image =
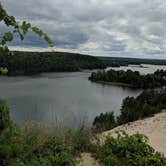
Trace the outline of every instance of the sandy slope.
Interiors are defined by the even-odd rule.
[[[80,161],[78,165],[79,166],[102,166],[100,165],[99,164],[97,161],[94,160],[96,159],[92,158],[90,153],[83,153],[82,152]]]
[[[133,122],[132,123],[120,126],[112,130],[105,132],[101,134],[101,138],[103,141],[108,134],[114,135],[116,131],[124,130],[125,131],[129,134],[140,133],[145,135],[148,136],[150,145],[157,151],[162,152],[166,157],[166,110],[165,110],[161,113],[157,114],[153,117],[147,118],[143,120],[140,120]],[[85,153],[81,155],[81,162],[79,166],[99,166],[99,164],[95,162],[95,161],[91,156],[90,154],[86,153]]]
[[[150,145],[156,150],[165,154],[166,156],[166,111],[162,111],[164,112],[157,114],[153,117],[147,118],[143,120],[140,120],[133,122],[132,123],[120,126],[110,131],[104,132],[102,135],[103,138],[109,134],[115,133],[115,131],[122,130],[126,131],[128,134],[132,134],[137,133],[137,132],[145,135],[148,136]]]

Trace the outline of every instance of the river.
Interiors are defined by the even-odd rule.
[[[98,115],[103,112],[108,112],[113,111],[116,116],[120,114],[120,109],[122,101],[125,97],[130,96],[137,96],[142,90],[134,90],[129,88],[119,87],[108,85],[103,85],[90,82],[88,78],[90,75],[91,71],[82,71],[84,72],[64,73],[44,73],[40,75],[32,77],[0,77],[0,98],[8,101],[11,112],[12,117],[17,124],[22,124],[26,121],[32,121],[43,122],[49,124],[61,124],[68,125],[73,127],[77,127],[81,125],[84,121],[89,124],[91,124],[94,118]],[[159,68],[166,69],[166,66],[143,65],[146,67],[133,66],[118,68],[114,68],[117,70],[121,69],[125,70],[128,68],[139,71],[142,73],[149,73],[153,72]]]

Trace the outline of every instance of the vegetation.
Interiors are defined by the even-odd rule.
[[[103,131],[109,130],[113,129],[116,125],[115,118],[113,112],[109,112],[111,113],[101,113],[99,116],[95,117],[94,121],[93,122],[93,130],[98,132]]]
[[[94,69],[98,68],[101,69],[105,68],[105,66],[101,61],[94,57],[86,55],[76,54],[71,53],[55,52],[13,52],[9,54],[1,53],[0,54],[0,66],[5,67],[8,69],[8,75],[28,75],[37,74],[43,72],[61,72],[70,71],[68,72],[74,71],[78,71],[84,69]]]
[[[8,69],[5,67],[0,67],[0,74],[3,75],[7,75],[8,73]]]
[[[135,58],[131,58],[115,57],[98,57],[99,59],[103,61],[103,62],[106,66],[117,67],[123,66],[134,65],[140,65],[140,67],[142,67],[141,64],[145,64],[160,65],[166,65],[166,60],[164,59],[145,59]]]
[[[148,165],[157,166],[165,166],[166,158],[159,153],[156,153],[153,148],[148,145],[147,138],[143,136],[138,134],[130,136],[126,134],[120,135],[116,138],[111,137],[107,137],[106,141],[102,145],[95,139],[93,140],[94,136],[90,130],[85,128],[81,128],[80,130],[76,131],[72,129],[64,127],[65,128],[49,128],[47,126],[40,124],[29,123],[20,128],[17,127],[13,122],[10,117],[10,112],[6,102],[1,100],[0,101],[0,165],[3,166],[65,166],[75,166],[77,162],[75,159],[78,157],[81,152],[90,152],[101,162],[107,166],[121,165],[128,166],[140,165],[141,166],[150,166]]]
[[[10,31],[3,34],[0,38],[0,67],[5,68],[5,70],[1,70],[1,74],[16,75],[29,75],[36,74],[42,72],[47,72],[70,71],[78,71],[82,69],[88,69],[105,68],[105,66],[101,61],[94,57],[88,56],[81,56],[80,54],[58,53],[39,53],[33,52],[29,53],[23,52],[9,52],[7,45],[7,43],[12,41],[16,32],[19,36],[22,41],[29,30],[35,33],[39,36],[43,38],[50,46],[52,46],[52,42],[48,35],[42,31],[42,30],[37,27],[32,26],[31,24],[25,21],[21,23],[17,22],[14,16],[10,16],[0,3],[0,22],[4,23],[7,27],[10,27]]]
[[[21,22],[21,23],[17,21],[15,17],[14,16],[10,16],[6,10],[5,10],[0,1],[0,23],[4,24],[7,27],[9,27],[9,31],[8,31],[4,33],[0,34],[0,55],[3,56],[10,56],[11,54],[9,51],[7,44],[7,43],[12,41],[14,38],[15,34],[18,34],[21,40],[24,40],[25,37],[29,30],[30,31],[36,33],[37,35],[41,37],[51,46],[52,46],[52,41],[47,34],[42,31],[42,30],[37,27],[32,26],[31,24],[25,21]],[[3,57],[0,61],[2,60],[1,64],[0,65],[0,74],[5,75],[9,74],[8,73],[8,66],[3,62],[4,58]]]
[[[35,27],[31,26],[31,24],[24,21],[21,23],[20,23],[16,20],[14,16],[12,16],[8,15],[7,11],[3,8],[2,4],[0,2],[0,22],[2,22],[6,27],[10,27],[10,31],[4,33],[0,38],[0,52],[7,52],[9,51],[7,46],[7,42],[11,42],[13,40],[14,36],[14,34],[18,34],[19,35],[21,40],[23,40],[28,31],[30,31],[30,30],[35,33],[39,36],[44,38],[50,46],[51,44],[52,46],[52,42],[51,40],[46,33],[45,33],[40,29],[37,27]]]
[[[121,84],[129,87],[138,88],[144,88],[142,89],[152,88],[161,87],[166,85],[166,71],[162,70],[158,70],[152,74],[141,75],[138,71],[134,71],[130,70],[124,71],[123,70],[117,71],[111,69],[111,70],[106,71],[104,70],[102,71],[92,72],[91,76],[88,78],[92,81],[99,82],[111,83],[109,82],[114,83],[114,85],[118,84],[122,85]]]
[[[47,166],[75,166],[75,157],[79,155],[82,152],[90,151],[93,146],[90,140],[92,136],[90,131],[84,128],[79,129],[81,130],[76,131],[72,129],[66,127],[62,128],[57,128],[53,129],[41,124],[36,124],[30,123],[21,128],[16,127],[12,121],[9,114],[9,109],[6,102],[1,100],[0,103],[0,165],[3,166]]]
[[[22,129],[15,125],[10,117],[10,111],[5,101],[0,100],[0,165],[5,166],[75,166],[75,158],[79,153],[87,151],[93,152],[96,158],[106,165],[110,166],[113,165],[137,165],[144,166],[151,165],[164,166],[166,163],[165,159],[161,154],[157,153],[147,144],[147,139],[143,136],[139,135],[127,136],[129,135],[122,136],[120,135],[115,139],[109,136],[103,145],[95,144],[91,142],[92,135],[90,131],[82,127],[79,131],[77,131],[67,128],[63,128],[50,129],[40,124],[36,125],[32,124],[25,125]],[[42,72],[59,71],[74,71],[82,69],[104,68],[105,66],[98,59],[88,56],[83,56],[74,54],[70,54],[70,59],[66,53],[44,53],[32,53],[18,52],[10,53],[6,44],[6,43],[12,41],[14,32],[20,35],[21,41],[29,30],[31,30],[43,38],[50,44],[52,43],[48,36],[37,27],[32,27],[31,24],[24,21],[21,25],[18,23],[13,16],[9,16],[0,3],[0,22],[3,21],[7,27],[8,26],[14,30],[7,32],[0,38],[0,73],[4,75],[21,75],[19,74],[29,75]],[[103,119],[107,118],[105,129],[113,125],[114,121],[113,113],[112,114],[102,115]],[[123,116],[119,118],[123,122]],[[101,118],[97,117],[96,121]],[[160,107],[162,107],[161,103]]]
[[[121,110],[121,115],[117,118],[117,122],[118,124],[122,124],[130,122],[147,117],[152,116],[156,113],[158,113],[162,110],[166,108],[166,89],[164,90],[150,90],[142,92],[139,96],[135,98],[133,97],[128,97],[125,99],[124,99]]]
[[[93,125],[93,129],[95,129],[95,131],[99,132],[111,129],[119,125],[124,124],[130,122],[136,121],[136,120],[148,117],[160,112],[164,109],[166,108],[166,89],[162,90],[147,90],[143,92],[137,97],[136,98],[132,97],[128,97],[124,99],[122,105],[121,110],[121,114],[117,117],[115,118],[112,112],[110,113],[101,114],[94,119]]]
[[[135,134],[131,136],[130,136],[125,133],[118,133],[118,134],[117,138],[108,136],[104,143],[104,144],[99,147],[97,152],[94,155],[96,159],[97,159],[106,166],[155,166],[165,166],[166,164],[166,158],[161,154],[157,152],[155,152],[153,148],[148,145],[148,141],[147,137],[144,136],[139,134]]]

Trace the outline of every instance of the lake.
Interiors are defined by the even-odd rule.
[[[40,75],[33,77],[0,77],[0,98],[5,99],[8,101],[11,110],[11,114],[14,120],[17,124],[21,124],[28,120],[32,121],[43,122],[49,124],[63,124],[68,125],[73,127],[77,127],[81,125],[85,120],[87,124],[91,124],[94,118],[98,115],[103,112],[108,112],[113,111],[116,116],[120,114],[120,109],[122,101],[125,97],[130,96],[136,96],[142,91],[128,88],[125,88],[108,85],[103,85],[90,82],[88,78],[90,75],[91,71],[82,71],[84,72],[64,73],[44,73]],[[129,68],[136,70],[136,69],[142,73],[149,73],[153,72],[158,68],[166,68],[165,66],[144,65],[148,68],[144,68],[136,66],[123,67],[123,71]]]

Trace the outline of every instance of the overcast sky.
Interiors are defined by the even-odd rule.
[[[53,40],[57,48],[62,48],[95,55],[106,56],[124,56],[146,58],[166,58],[166,0],[0,0],[9,13],[17,18],[18,21],[26,20],[32,23],[33,25],[41,27]],[[29,33],[23,43],[16,39],[11,45],[32,46],[47,46],[45,42],[34,35]],[[0,24],[0,30],[3,31],[4,27]]]

